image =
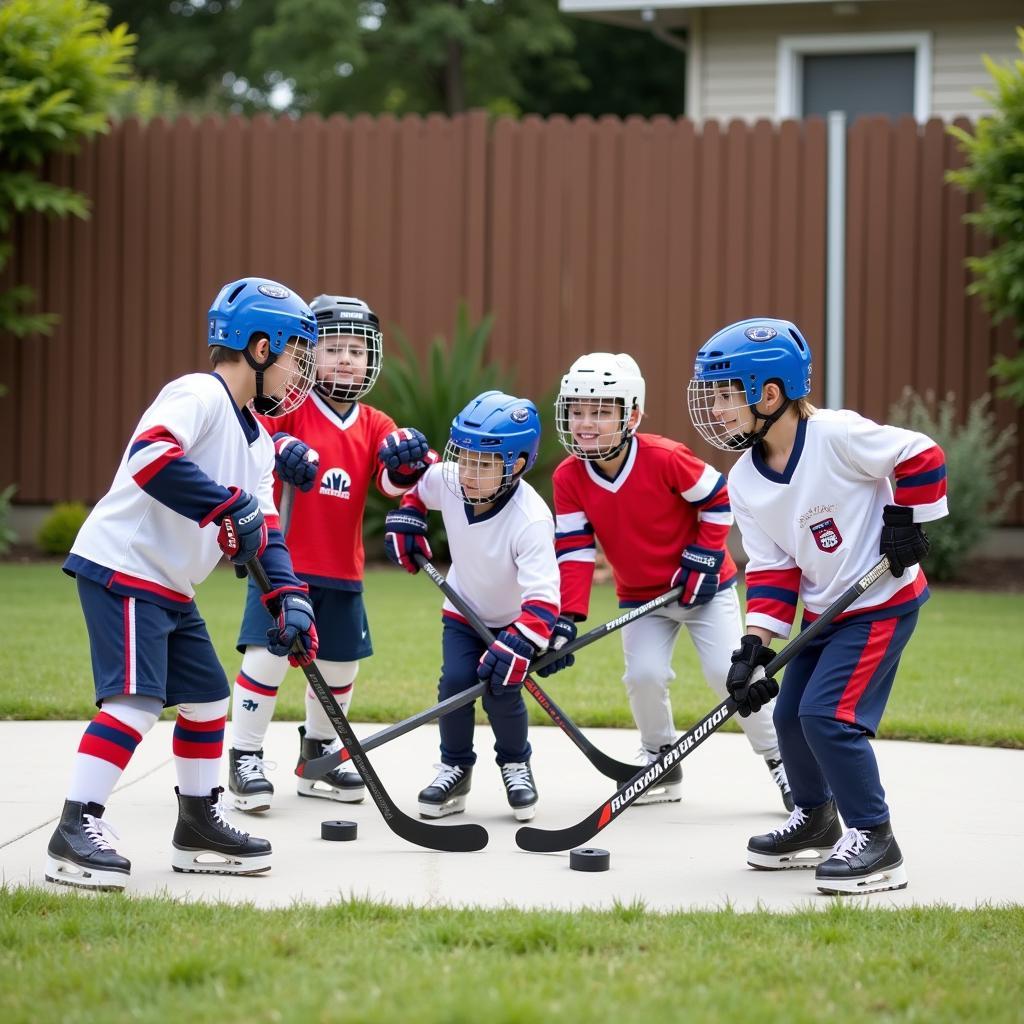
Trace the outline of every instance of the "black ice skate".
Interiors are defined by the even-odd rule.
[[[104,831],[117,837],[110,825],[103,820],[104,807],[95,803],[82,803],[66,799],[59,823],[48,844],[45,872],[45,878],[51,882],[95,890],[118,891],[125,888],[130,875],[130,861],[119,854],[103,837]]]
[[[306,736],[304,727],[300,725],[300,755],[296,768],[298,796],[315,797],[349,803],[361,802],[365,798],[366,792],[364,783],[358,772],[341,765],[333,769],[321,779],[306,779],[303,775],[305,764],[309,761],[342,748],[340,739],[326,740],[313,739]]]
[[[842,830],[834,801],[830,801],[818,807],[809,809],[796,807],[783,827],[765,834],[752,837],[747,846],[748,864],[758,869],[775,870],[817,867],[827,856],[842,834]]]
[[[681,802],[681,787],[683,775],[681,763],[677,763],[652,784],[642,795],[635,800],[633,804],[652,804],[666,802]],[[655,761],[661,753],[670,748],[671,744],[664,744],[657,753],[642,748],[640,754],[642,761],[649,765]]]
[[[779,789],[786,810],[790,812],[794,811],[795,806],[787,776],[781,759],[765,758],[765,761],[773,780]]]
[[[470,791],[472,778],[472,767],[441,765],[434,765],[438,770],[438,774],[430,785],[420,792],[418,798],[418,809],[421,817],[436,818],[462,812],[465,808],[466,796]]]
[[[502,778],[506,790],[507,800],[517,821],[529,821],[534,817],[538,800],[538,794],[529,762],[511,762],[500,766]]]
[[[249,752],[230,748],[229,753],[229,789],[236,809],[249,813],[264,812],[270,808],[274,793],[274,786],[265,775],[266,767],[263,757],[263,750]]]
[[[839,840],[828,859],[817,867],[815,878],[819,891],[830,895],[863,894],[907,888],[908,881],[902,855],[894,836],[889,821],[869,829],[850,829]]]
[[[271,844],[267,840],[250,836],[231,825],[224,817],[220,805],[220,799],[223,789],[219,787],[206,796],[185,796],[175,787],[179,808],[179,814],[173,837],[172,868],[179,872],[228,874],[253,874],[269,870],[271,866]]]

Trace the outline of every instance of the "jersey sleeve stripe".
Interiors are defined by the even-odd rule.
[[[690,500],[690,503],[697,506],[702,506],[713,502],[717,504],[716,500],[728,502],[727,482],[724,475],[718,473],[718,478],[711,492],[704,498],[697,500]]]
[[[755,627],[764,629],[784,638],[790,634],[792,626],[792,620],[781,620],[762,612],[756,612],[749,609],[746,616],[746,623],[748,628]]]
[[[786,603],[795,607],[798,600],[798,592],[783,588],[761,585],[748,585],[747,598],[749,603],[759,600],[767,600]]]
[[[713,467],[706,464],[700,476],[695,484],[680,495],[684,500],[692,504],[700,503],[711,497],[724,481],[722,475]]]
[[[557,553],[557,560],[560,565],[569,562],[579,562],[592,563],[596,562],[596,549],[594,545],[576,549],[561,551]]]
[[[573,512],[557,515],[555,519],[556,535],[564,535],[586,531],[593,534],[593,528],[589,523],[584,512]]]

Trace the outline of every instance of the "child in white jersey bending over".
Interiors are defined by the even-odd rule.
[[[453,560],[448,579],[455,590],[497,635],[493,643],[486,645],[447,600],[443,606],[442,665],[438,697],[443,700],[484,680],[490,684],[482,699],[495,739],[496,759],[515,818],[524,822],[534,816],[538,795],[531,769],[527,712],[520,688],[533,658],[547,647],[559,609],[559,576],[554,547],[554,523],[545,503],[521,477],[536,461],[540,436],[540,420],[533,402],[490,390],[473,399],[455,418],[441,464],[432,465],[387,518],[386,551],[390,559],[412,573],[419,571],[413,555],[432,556],[426,539],[428,510],[441,510]],[[424,817],[440,817],[464,810],[476,757],[473,747],[474,705],[470,704],[440,718],[441,760],[435,780],[419,794],[419,812]]]

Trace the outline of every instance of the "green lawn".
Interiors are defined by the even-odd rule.
[[[1023,908],[870,910],[838,903],[825,910],[786,915],[715,912],[649,916],[640,906],[571,913],[400,908],[357,901],[321,908],[299,906],[279,911],[118,897],[92,898],[31,890],[0,890],[0,1009],[6,1022],[167,1021],[260,1023],[274,1021],[522,1024],[528,1022],[777,1021],[792,1024],[823,1020],[1019,1022],[1020,937],[1024,932]]]
[[[925,609],[904,661],[883,725],[884,737],[1024,747],[1024,689],[1018,677],[1024,660],[1024,595],[938,589]],[[0,565],[0,585],[6,597],[6,663],[0,695],[0,717],[28,719],[89,718],[93,713],[89,651],[74,584],[53,564],[6,564]],[[368,572],[366,594],[376,655],[364,663],[357,683],[353,718],[369,721],[392,721],[426,707],[435,700],[440,651],[440,595],[424,575],[415,579],[398,570],[383,568]],[[621,681],[621,649],[617,636],[599,641],[580,655],[575,669],[550,678],[543,684],[579,725],[628,726],[632,723]],[[243,604],[243,585],[226,569],[216,571],[201,589],[198,600],[228,674],[233,679],[240,659],[232,648]],[[684,636],[677,648],[673,699],[678,727],[687,728],[716,702],[700,677],[692,647]],[[280,719],[301,719],[303,679],[293,671],[284,685],[277,713]],[[589,627],[618,614],[611,586],[597,587]],[[549,721],[538,708],[531,707],[531,721],[538,725]]]

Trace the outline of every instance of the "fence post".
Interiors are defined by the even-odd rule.
[[[844,403],[845,340],[844,333],[845,311],[845,242],[847,121],[845,111],[832,111],[827,117],[828,149],[826,286],[825,389],[825,405],[829,408],[842,408]]]

